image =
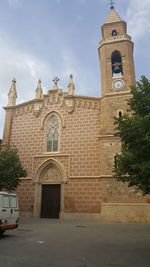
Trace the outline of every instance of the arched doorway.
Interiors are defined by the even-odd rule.
[[[52,159],[49,159],[49,160],[43,163],[38,170],[35,177],[35,188],[34,209],[34,215],[35,217],[48,218],[59,218],[63,216],[64,210],[64,184],[67,180],[67,178],[64,169],[61,164],[57,161]]]

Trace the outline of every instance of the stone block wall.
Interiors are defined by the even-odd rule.
[[[99,179],[91,179],[83,178],[81,179],[70,179],[69,183],[65,185],[65,194],[64,192],[65,198],[65,212],[67,213],[71,212],[72,213],[99,213],[101,208],[100,205],[102,199],[102,195],[103,190]]]
[[[147,201],[147,197],[143,197],[140,192],[136,192],[135,188],[130,188],[125,184],[118,182],[112,177],[106,178],[108,177],[103,177],[99,178],[90,178],[74,179],[70,179],[68,184],[65,185],[65,190],[64,194],[65,198],[65,213],[101,213],[101,204],[104,203],[144,203]]]
[[[22,179],[20,184],[17,190],[18,197],[19,199],[19,210],[22,212],[31,212],[31,213],[33,212],[34,200],[34,186],[32,182],[32,180],[24,179]]]
[[[102,203],[101,220],[107,222],[115,222],[134,223],[150,223],[150,204],[128,203]]]
[[[125,110],[124,98],[118,103],[116,99],[111,105],[112,99],[110,98],[106,102],[103,98],[100,107],[100,99],[96,98],[74,97],[73,110],[68,112],[67,105],[64,98],[62,103],[49,100],[50,97],[46,97],[42,104],[38,114],[34,112],[34,101],[20,105],[15,107],[13,115],[10,138],[10,145],[16,147],[18,150],[22,165],[27,169],[28,175],[21,183],[17,190],[19,195],[20,211],[29,212],[33,209],[35,192],[35,176],[42,163],[50,159],[56,160],[63,168],[67,176],[67,180],[64,181],[64,213],[101,213],[101,203],[116,202],[123,202],[127,203],[134,202],[144,202],[147,200],[133,190],[129,189],[123,184],[117,183],[112,177],[113,160],[115,153],[120,150],[120,144],[119,140],[104,131],[102,136],[102,130],[113,131],[113,117],[120,106]],[[45,120],[51,112],[56,112],[60,118],[61,123],[60,132],[60,148],[58,152],[52,153],[45,152],[45,133],[43,124]]]

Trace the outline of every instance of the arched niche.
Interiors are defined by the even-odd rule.
[[[45,176],[49,173],[50,173],[50,169],[52,170],[56,170],[56,172],[60,174],[60,180],[63,184],[63,182],[67,182],[67,176],[63,167],[58,161],[51,158],[47,160],[41,164],[36,173],[35,176],[34,182],[37,183],[42,183]]]

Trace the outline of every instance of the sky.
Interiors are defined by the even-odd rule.
[[[5,113],[3,107],[7,105],[8,94],[13,77],[17,81],[16,85],[18,98],[17,99],[17,104],[33,99],[35,96],[35,92],[39,78],[42,80],[42,87],[45,94],[53,85],[52,79],[56,76],[60,78],[59,87],[66,91],[69,79],[69,75],[73,73],[75,86],[75,94],[79,95],[98,96],[101,94],[100,67],[98,53],[99,42],[101,39],[101,27],[105,22],[109,12],[110,6],[110,0],[0,0],[0,138],[2,138]],[[115,0],[115,9],[122,19],[128,23],[128,34],[131,35],[135,44],[134,51],[136,78],[138,81],[143,73],[149,78],[150,60],[150,16],[150,0]]]

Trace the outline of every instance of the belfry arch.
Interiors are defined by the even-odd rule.
[[[64,183],[68,182],[67,181],[67,176],[63,167],[57,160],[51,159],[49,159],[47,160],[41,164],[37,171],[35,175],[34,182],[35,186],[34,203],[34,217],[38,217],[38,219],[41,215],[42,197],[42,187],[48,185],[46,186],[55,185],[60,185],[60,210],[59,217],[62,217],[64,212]]]
[[[121,76],[123,75],[123,70],[122,59],[120,51],[116,50],[112,53],[111,57],[112,71],[112,76],[114,77],[122,75]]]

